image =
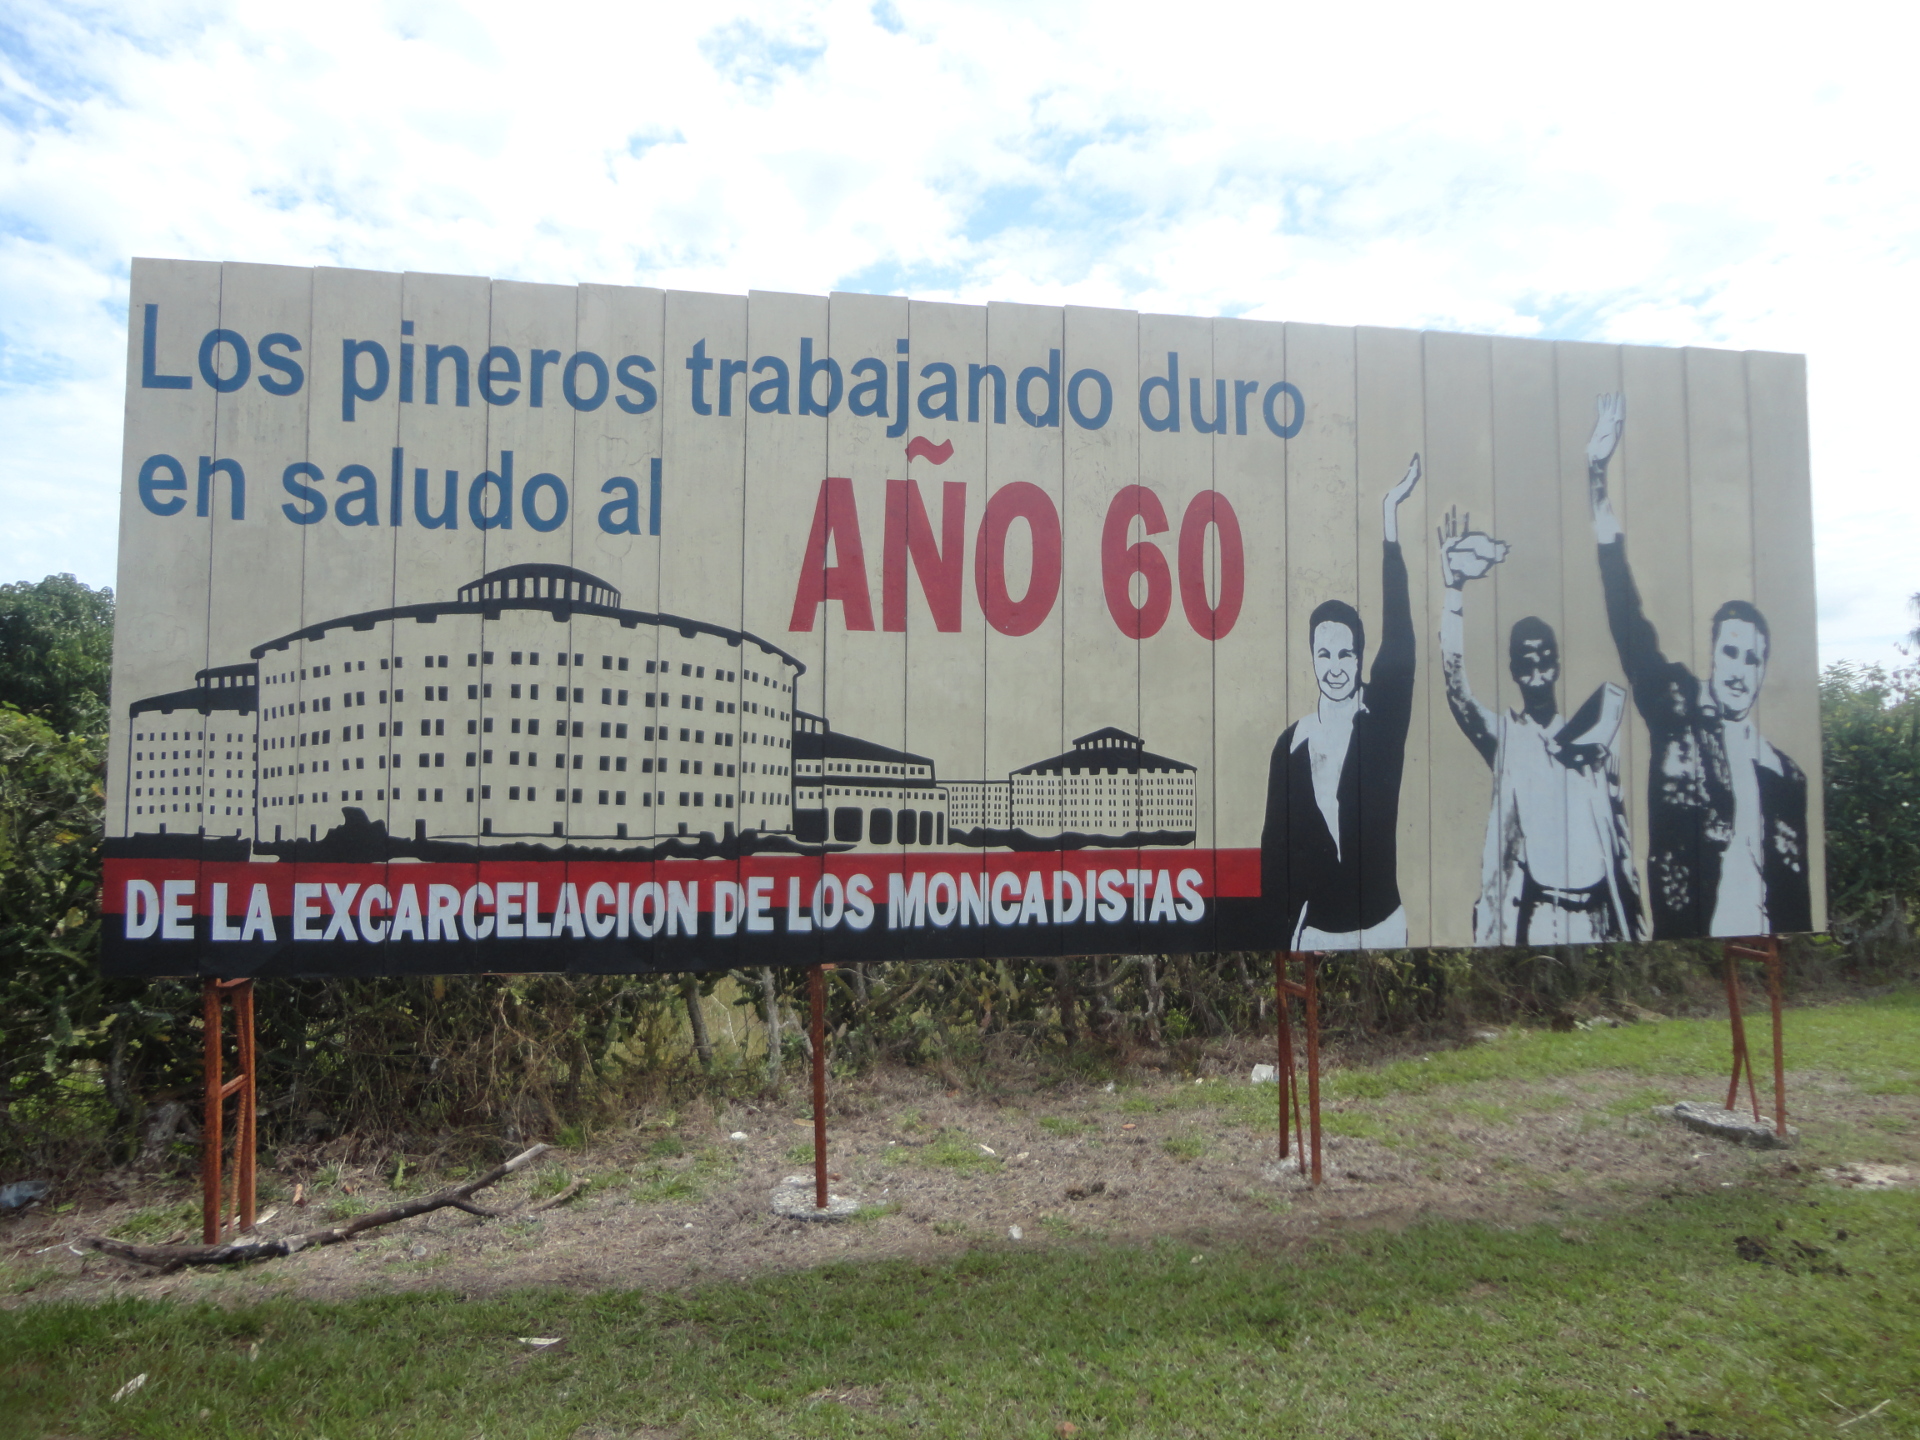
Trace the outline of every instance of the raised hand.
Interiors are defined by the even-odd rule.
[[[1422,473],[1420,455],[1416,452],[1412,457],[1408,468],[1401,480],[1387,492],[1383,504],[1383,522],[1386,542],[1398,544],[1397,509],[1411,494],[1418,484]]]
[[[1622,532],[1609,498],[1607,486],[1607,465],[1617,446],[1624,424],[1624,396],[1617,394],[1601,394],[1596,400],[1596,424],[1588,446],[1590,503],[1598,544],[1607,544],[1618,540]]]
[[[1596,424],[1588,445],[1587,456],[1590,467],[1604,467],[1613,455],[1623,430],[1625,405],[1623,394],[1601,394],[1596,401]]]
[[[1449,510],[1445,523],[1437,530],[1446,587],[1460,589],[1467,580],[1484,577],[1493,566],[1503,562],[1511,548],[1508,543],[1471,529],[1470,515],[1463,517],[1455,506]]]

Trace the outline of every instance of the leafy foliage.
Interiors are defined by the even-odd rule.
[[[0,1151],[34,1153],[64,1133],[106,1133],[115,1114],[130,1123],[143,1102],[137,1096],[179,1082],[180,1046],[171,1043],[191,995],[180,985],[108,984],[97,975],[103,737],[60,734],[47,720],[0,706]]]
[[[99,741],[61,736],[45,720],[0,707],[0,1107],[9,1122],[18,1106],[50,1103],[70,1063],[92,1049],[90,1031],[97,1022],[101,999],[94,958],[99,923],[93,897],[98,885]]]
[[[69,574],[58,574],[39,581],[0,584],[0,702],[43,717],[62,735],[105,730],[111,670],[114,599],[111,589],[92,589]]]
[[[1835,915],[1859,915],[1910,899],[1920,881],[1920,665],[1891,669],[1842,663],[1827,668],[1821,683],[1829,901]]]
[[[196,999],[189,985],[104,982],[97,971],[103,788],[114,600],[111,589],[94,590],[66,574],[0,586],[0,1156],[49,1161],[53,1149],[78,1136],[95,1145],[112,1135],[131,1142],[149,1101],[188,1088],[199,1062],[187,1033]]]

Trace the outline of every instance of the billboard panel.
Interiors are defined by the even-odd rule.
[[[1799,358],[860,296],[722,295],[233,264],[138,261],[133,265],[103,961],[112,974],[312,974],[524,969],[655,970],[869,958],[1579,943],[1807,930],[1824,924],[1804,373]]]

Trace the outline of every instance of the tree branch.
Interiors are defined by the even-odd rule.
[[[342,1243],[369,1229],[449,1206],[490,1218],[499,1214],[472,1204],[469,1197],[537,1159],[551,1148],[540,1143],[464,1184],[387,1209],[356,1216],[344,1224],[287,1237],[241,1240],[215,1246],[135,1245],[104,1237],[84,1237],[79,1244],[117,1258],[154,1267],[162,1275],[184,1267],[235,1264],[292,1254],[304,1249]]]

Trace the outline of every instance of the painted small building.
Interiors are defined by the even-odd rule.
[[[1011,827],[1011,785],[1009,781],[948,781],[947,786],[950,825],[957,832],[964,833],[977,828],[1006,829]]]
[[[131,705],[127,761],[127,834],[135,831],[250,836],[254,833],[258,734],[258,667],[250,663],[203,669],[195,674],[193,688],[145,698]]]
[[[1071,833],[1118,836],[1139,832],[1192,832],[1196,823],[1196,766],[1145,751],[1143,739],[1112,726],[1075,738],[1071,751],[1015,770],[1011,775],[1010,810],[1012,827],[1037,837]]]
[[[827,719],[801,711],[794,724],[795,835],[798,841],[880,847],[945,844],[949,825],[947,788],[938,783],[932,759],[834,731]]]

